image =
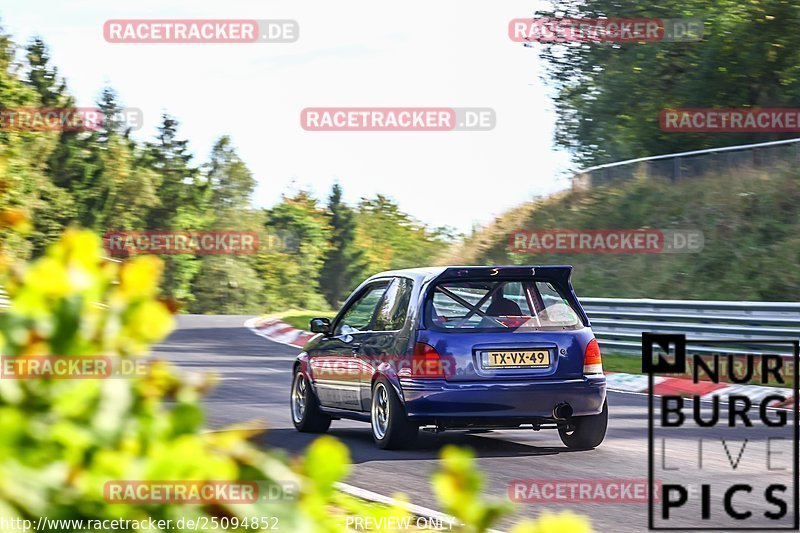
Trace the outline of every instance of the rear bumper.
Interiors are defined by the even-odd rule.
[[[551,419],[553,408],[560,403],[567,403],[572,407],[574,416],[600,414],[606,395],[606,377],[600,376],[566,380],[550,380],[515,382],[448,382],[444,380],[399,380],[408,416],[418,422],[432,422],[436,419],[456,420],[462,422],[473,421],[490,423],[494,420],[509,420],[521,423],[534,420]]]

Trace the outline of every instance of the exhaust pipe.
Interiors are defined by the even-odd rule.
[[[553,408],[553,418],[560,420],[565,420],[571,417],[573,413],[572,407],[567,403],[560,403]]]

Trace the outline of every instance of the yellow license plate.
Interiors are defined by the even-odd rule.
[[[525,350],[517,351],[493,351],[485,352],[483,360],[483,366],[487,368],[522,368],[545,367],[550,365],[550,353],[546,350]]]

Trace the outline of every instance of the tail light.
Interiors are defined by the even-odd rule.
[[[596,339],[592,339],[588,344],[585,351],[583,372],[585,375],[596,374],[602,374],[603,372],[600,349]]]
[[[444,362],[439,354],[433,346],[420,342],[416,342],[414,348],[411,367],[405,374],[410,377],[425,379],[440,379],[446,376],[445,360]]]

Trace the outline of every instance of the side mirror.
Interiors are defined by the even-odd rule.
[[[331,326],[330,319],[326,318],[314,318],[310,320],[310,329],[312,333],[321,333],[326,335],[330,333]]]

